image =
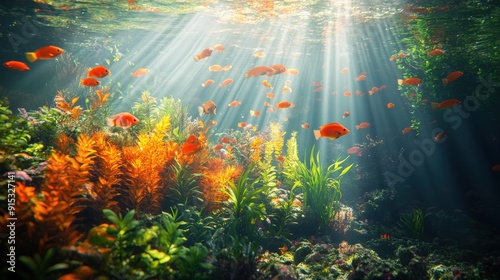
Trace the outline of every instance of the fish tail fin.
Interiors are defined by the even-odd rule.
[[[196,55],[193,57],[196,62],[198,62],[200,59],[199,55]]]
[[[320,130],[314,130],[313,132],[316,140],[318,140],[321,136]]]
[[[398,79],[397,83],[398,81],[398,85],[403,85],[403,80],[402,79]]]
[[[115,123],[113,118],[106,118],[107,125],[110,126],[115,126]]]
[[[91,77],[91,73],[92,69],[90,67],[89,70],[86,72],[88,73],[87,76],[90,77]]]
[[[433,110],[440,108],[439,107],[439,103],[433,102],[431,102],[430,105]]]
[[[25,56],[26,56],[26,58],[29,62],[33,62],[37,60],[38,58],[35,52],[27,52]]]
[[[204,113],[203,107],[199,106],[198,109],[199,116],[202,116]]]
[[[355,125],[355,127],[358,131],[360,127],[360,125]]]
[[[448,84],[448,80],[445,78],[443,79],[442,80],[443,84],[446,85]]]

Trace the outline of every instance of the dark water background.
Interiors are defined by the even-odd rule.
[[[21,1],[1,2],[0,53],[2,61],[15,60],[25,61],[24,54],[46,45],[55,45],[65,49],[65,54],[57,59],[29,64],[31,71],[23,73],[4,68],[0,77],[1,95],[7,97],[13,110],[19,107],[35,110],[42,105],[53,106],[53,98],[58,90],[81,96],[88,94],[90,90],[78,84],[88,68],[110,61],[111,76],[104,79],[102,85],[109,86],[115,95],[111,107],[113,112],[129,111],[144,90],[149,90],[154,98],[173,96],[181,99],[193,116],[197,118],[197,107],[209,99],[218,103],[217,116],[201,117],[203,121],[217,120],[218,124],[211,132],[215,134],[228,129],[239,129],[236,123],[246,121],[263,130],[272,121],[282,122],[288,137],[292,131],[298,131],[300,157],[314,145],[320,149],[323,160],[329,162],[356,144],[368,143],[367,136],[384,142],[358,156],[353,154],[350,159],[357,166],[343,181],[344,201],[353,202],[364,193],[374,189],[391,189],[397,199],[407,199],[410,205],[424,205],[466,212],[487,223],[498,224],[500,189],[500,173],[491,171],[492,166],[500,163],[499,89],[500,79],[499,30],[500,8],[495,1],[450,1],[377,1],[294,1],[275,3],[274,12],[257,8],[245,1],[138,1],[134,5],[123,1],[53,1],[53,5]],[[459,70],[465,73],[463,77],[446,87],[440,83],[441,77],[425,82],[426,87],[431,83],[442,100],[453,98],[463,100],[474,93],[481,77],[490,79],[495,91],[465,118],[459,117],[452,122],[444,120],[444,111],[433,111],[426,107],[418,107],[413,114],[396,83],[404,74],[389,57],[401,51],[411,54],[412,42],[418,42],[421,29],[426,30],[436,42],[426,42],[429,51],[438,46],[456,58],[447,59],[440,65],[444,74]],[[258,65],[271,65],[277,63],[300,70],[297,76],[282,74],[271,77],[243,78],[246,71]],[[340,122],[352,131],[347,135],[334,141],[323,139],[315,140],[311,131],[328,122]],[[411,163],[410,155],[419,149],[415,141],[432,143],[433,147],[409,176],[403,176],[399,170],[406,160]],[[273,104],[285,99],[292,101],[296,107],[275,113],[265,113],[264,100]],[[225,50],[197,63],[192,56],[215,44],[224,44]],[[410,125],[413,115],[421,121],[419,133],[401,134],[402,129]],[[433,143],[433,132],[437,127],[445,130],[448,136],[443,143]],[[272,101],[264,96],[269,90],[260,83],[266,78],[275,88],[276,98]],[[216,73],[206,70],[213,64],[232,65],[231,71]],[[129,74],[139,67],[149,68],[151,73],[136,79]],[[372,86],[386,85],[387,89],[371,97],[367,92]],[[292,93],[284,95],[280,92],[286,80],[291,80]],[[387,175],[398,175],[403,179],[392,186],[387,182]],[[234,78],[230,86],[219,88],[217,84],[226,78]],[[358,130],[354,127],[361,122],[371,122],[371,128]],[[359,83],[353,80],[362,72],[367,72],[368,79]],[[217,83],[205,89],[200,85],[209,77]],[[242,106],[230,108],[226,105],[233,100],[242,100]],[[312,82],[320,82],[324,90],[315,94]],[[248,110],[261,110],[260,118],[249,117]],[[253,53],[260,50],[266,53],[266,58],[254,58]],[[342,115],[346,107],[352,115],[344,120]],[[388,102],[396,103],[396,108],[389,110],[385,107]],[[307,121],[312,129],[304,130],[299,126]],[[343,67],[350,69],[348,74],[339,74]],[[365,96],[354,96],[357,89],[364,92]],[[353,93],[350,97],[342,96],[347,89]],[[422,88],[425,97],[428,88]],[[85,105],[82,97],[78,104]]]

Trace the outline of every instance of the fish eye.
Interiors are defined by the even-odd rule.
[[[345,127],[343,130],[344,131],[346,131]]]

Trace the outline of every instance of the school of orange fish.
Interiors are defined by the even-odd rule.
[[[249,70],[244,74],[244,78],[250,78],[262,76],[270,77],[280,74],[298,75],[299,70],[291,68],[287,68],[281,64],[274,64],[269,66],[263,65],[257,66]],[[316,139],[325,138],[334,140],[349,133],[349,129],[337,122],[332,122],[320,126],[318,130],[313,130],[313,134]],[[40,60],[50,60],[62,54],[64,50],[58,47],[49,45],[32,52],[26,52],[26,59],[31,63]],[[107,76],[111,73],[105,66],[100,65],[88,70],[87,77],[83,77],[80,82],[81,86],[94,87],[101,84],[99,80]],[[107,126],[115,126],[127,129],[140,123],[139,119],[128,112],[122,112],[107,118]],[[226,49],[221,44],[217,44],[212,47],[205,48],[193,57],[196,62],[212,56],[213,51],[221,53]],[[267,113],[292,108],[296,105],[286,99],[273,104],[264,101],[264,107],[268,108]],[[207,115],[216,115],[217,104],[211,99],[198,106],[198,112],[200,116]],[[196,136],[191,135],[183,145],[183,154],[190,154],[197,151],[200,147]],[[452,107],[462,103],[456,99],[449,99],[438,102],[430,102],[430,107],[434,110]],[[11,60],[4,63],[5,67],[13,70],[25,72],[31,70],[25,62]],[[409,86],[416,87],[424,82],[415,76],[397,80],[398,86]],[[464,74],[460,71],[454,71],[442,79],[443,85],[447,85],[457,80]],[[56,107],[67,111],[78,99],[73,99],[70,103],[56,96]],[[208,68],[209,72],[231,71],[232,66],[213,65]],[[149,68],[139,68],[130,75],[134,77],[140,77],[149,74]],[[292,93],[291,81],[287,79],[280,93],[284,94]],[[353,146],[347,150],[348,154],[356,154],[361,157],[363,150],[358,146]],[[370,96],[387,88],[384,84],[378,87],[374,86],[367,92]],[[446,55],[443,50],[436,48],[426,54],[430,56]],[[321,82],[312,82],[313,92],[323,92]],[[364,72],[354,78],[354,82],[366,81],[368,73]],[[219,83],[219,87],[230,86],[233,82],[233,78],[227,78]],[[240,121],[237,126],[246,129],[250,128],[255,130],[256,126]],[[370,122],[362,122],[354,127],[358,130],[371,127]],[[402,52],[389,58],[392,61],[403,58],[410,55]],[[274,86],[265,78],[261,83],[265,87],[272,90]],[[264,50],[253,53],[254,57],[261,58],[266,57]],[[227,105],[231,107],[236,107],[242,104],[240,100],[234,100]],[[208,79],[200,85],[206,87],[215,83],[214,79]],[[261,114],[259,110],[250,110],[250,116],[258,118]],[[445,131],[434,136],[434,141],[438,141],[445,137]],[[276,93],[268,92],[265,97],[272,99],[276,98]],[[402,130],[402,135],[413,131],[412,127],[407,127]],[[350,116],[350,112],[346,108],[341,118],[346,118]],[[350,73],[349,68],[344,68],[339,71],[343,75]],[[393,109],[396,105],[390,101],[387,105],[387,109]],[[309,129],[309,123],[300,124],[303,129]],[[500,171],[500,165],[494,165],[491,170]],[[353,93],[357,96],[365,94],[361,91],[357,90]],[[347,97],[352,95],[351,91],[346,91],[342,94]],[[216,125],[216,121],[212,119],[211,124]],[[215,145],[214,151],[220,150]],[[338,94],[334,90],[333,95]]]

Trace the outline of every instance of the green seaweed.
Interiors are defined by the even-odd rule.
[[[33,257],[23,256],[19,257],[19,259],[25,266],[29,268],[30,272],[22,271],[17,271],[23,279],[32,279],[39,280],[52,279],[55,272],[66,269],[70,266],[65,263],[52,264],[54,256],[56,251],[55,248],[50,248],[43,257],[36,253]]]
[[[310,152],[309,161],[299,162],[296,165],[285,172],[285,176],[292,180],[294,184],[291,191],[300,190],[303,194],[303,199],[304,211],[307,219],[311,222],[316,224],[318,229],[324,228],[331,222],[338,210],[340,200],[342,196],[340,188],[340,178],[350,170],[353,164],[344,168],[340,165],[345,162],[348,157],[343,159],[337,158],[334,163],[330,164],[325,170],[321,164],[319,152],[316,155],[314,145]],[[331,177],[340,171],[340,173],[334,178]]]
[[[202,192],[199,190],[197,180],[202,174],[192,174],[187,166],[183,166],[176,160],[170,167],[174,175],[173,182],[172,186],[170,186],[169,191],[170,192],[167,196],[169,199],[169,203],[172,204],[174,208],[178,208],[190,206],[195,205],[200,205],[202,202]]]
[[[424,220],[426,216],[420,208],[416,208],[412,211],[406,212],[401,215],[400,219],[397,223],[397,225],[413,238],[419,238],[422,234],[424,230]]]

